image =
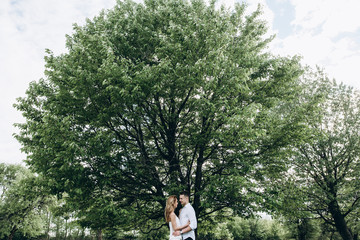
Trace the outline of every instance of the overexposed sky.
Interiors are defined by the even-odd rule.
[[[18,130],[13,127],[13,123],[25,121],[20,114],[12,106],[18,97],[25,96],[25,92],[30,82],[39,80],[43,76],[44,68],[44,54],[47,47],[56,55],[66,52],[65,45],[65,34],[72,34],[72,24],[76,23],[80,25],[84,24],[86,18],[92,18],[102,10],[112,8],[117,0],[0,0],[0,6],[0,115],[0,162],[13,163],[21,163],[26,156],[20,152],[20,145],[11,135]],[[235,2],[246,2],[249,6],[248,11],[254,11],[260,2],[264,13],[262,17],[268,22],[269,34],[275,33],[277,36],[270,46],[271,52],[281,55],[303,55],[303,62],[312,66],[318,65],[324,68],[329,76],[354,87],[360,89],[360,79],[357,71],[360,65],[360,0],[355,0],[219,0],[217,4],[224,4],[228,7],[232,7]]]

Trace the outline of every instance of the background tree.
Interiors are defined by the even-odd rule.
[[[261,198],[253,194],[258,190],[253,180],[277,172],[285,166],[282,157],[288,144],[297,139],[304,128],[301,124],[303,116],[308,112],[305,106],[296,104],[295,94],[299,89],[298,79],[302,72],[298,58],[276,58],[266,51],[266,47],[271,38],[265,39],[266,28],[264,23],[258,19],[260,9],[248,16],[244,16],[245,4],[237,4],[234,10],[216,9],[214,0],[208,5],[203,1],[148,0],[142,5],[130,1],[118,2],[114,9],[102,13],[82,26],[74,25],[74,33],[67,37],[68,52],[56,57],[49,50],[46,59],[46,79],[31,83],[25,98],[20,98],[16,106],[26,118],[26,123],[17,125],[21,131],[17,137],[28,156],[27,162],[35,171],[45,173],[55,193],[66,191],[73,198],[81,197],[85,199],[97,189],[102,189],[112,195],[118,209],[126,209],[128,222],[117,223],[133,228],[142,226],[140,230],[157,229],[163,225],[163,211],[166,195],[179,193],[183,189],[189,190],[195,211],[200,220],[230,207],[238,214],[251,212]],[[282,110],[292,105],[292,112]]]
[[[41,178],[37,177],[25,168],[19,165],[7,165],[1,162],[0,167],[0,191],[1,195],[0,204],[0,238],[6,238],[10,240],[13,238],[16,232],[21,232],[22,235],[30,237],[35,237],[44,234],[45,217],[42,210],[42,209],[48,202],[48,197],[44,192],[42,187]]]
[[[299,217],[299,213],[315,215],[334,227],[344,239],[352,240],[354,235],[349,227],[359,211],[359,202],[360,194],[359,190],[360,178],[359,170],[360,164],[359,158],[360,150],[360,97],[358,92],[347,86],[329,80],[321,71],[316,74],[316,79],[311,86],[312,92],[307,93],[323,92],[325,97],[316,114],[307,121],[311,131],[310,138],[298,144],[291,160],[293,167],[286,184],[289,191],[285,191],[280,205],[290,214],[294,213]]]

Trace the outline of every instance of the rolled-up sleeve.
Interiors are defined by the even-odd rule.
[[[192,206],[191,207],[188,212],[189,219],[190,221],[190,225],[189,225],[193,230],[197,228],[197,221],[196,217],[195,212]]]

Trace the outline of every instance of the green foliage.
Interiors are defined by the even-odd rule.
[[[228,240],[233,239],[232,235],[226,224],[227,223],[222,223],[218,224],[216,229],[215,230],[214,235],[214,239],[219,239]]]
[[[285,237],[286,229],[276,221],[252,218],[250,219],[244,219],[237,217],[231,218],[219,223],[211,224],[211,227],[205,229],[205,231],[202,227],[198,235],[200,239],[229,240],[279,240],[286,239]]]
[[[260,225],[259,219],[245,220],[237,219],[233,222],[228,223],[228,227],[234,238],[234,239],[239,240],[251,239],[254,240],[260,239],[264,239],[265,235],[264,228],[261,228]]]
[[[41,177],[36,176],[25,168],[19,165],[9,165],[2,163],[0,165],[0,215],[0,238],[9,238],[14,237],[15,234],[30,237],[35,237],[44,233],[44,222],[45,221],[43,209],[49,202],[49,199],[43,189]]]
[[[314,73],[313,82],[309,84],[308,91],[303,95],[312,98],[322,92],[323,99],[314,115],[308,118],[307,124],[311,130],[305,139],[294,146],[294,153],[289,159],[292,168],[284,178],[284,182],[279,182],[271,187],[277,198],[275,205],[277,209],[291,221],[303,220],[309,218],[319,217],[326,223],[334,226],[344,239],[352,239],[350,227],[359,210],[360,198],[359,188],[360,184],[360,178],[359,171],[360,163],[359,159],[360,147],[360,96],[358,92],[347,86],[329,80],[323,72],[319,71]]]
[[[318,221],[306,218],[302,218],[304,219],[298,219],[295,221],[289,221],[289,220],[285,222],[286,227],[289,229],[287,236],[289,239],[297,239],[301,240],[314,239],[318,239],[321,233]]]
[[[79,208],[82,222],[94,229],[119,225],[132,229],[139,228],[144,231],[163,226],[163,212],[166,196],[179,193],[183,188],[189,190],[195,211],[200,220],[215,212],[230,207],[237,214],[251,213],[263,198],[258,192],[258,182],[267,177],[277,177],[286,167],[287,146],[302,137],[304,129],[303,118],[309,113],[308,102],[298,102],[299,80],[302,70],[297,57],[289,58],[274,57],[265,49],[271,39],[265,39],[266,28],[265,23],[259,20],[260,9],[245,17],[245,4],[237,4],[233,12],[224,8],[216,9],[214,0],[209,5],[200,0],[148,0],[143,4],[137,4],[131,1],[118,2],[114,9],[102,13],[82,26],[75,25],[73,34],[67,38],[68,53],[55,57],[51,51],[47,51],[46,62],[46,78],[30,84],[26,97],[18,99],[16,108],[21,111],[26,119],[26,123],[17,125],[21,132],[16,136],[28,156],[27,162],[33,170],[47,176],[49,185],[56,194],[67,193],[71,203]],[[109,216],[104,222],[96,221],[96,216]]]

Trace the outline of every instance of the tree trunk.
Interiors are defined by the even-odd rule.
[[[202,168],[204,160],[203,158],[203,154],[204,152],[202,148],[199,151],[199,156],[197,160],[196,174],[194,186],[195,187],[194,200],[193,207],[195,211],[197,217],[199,216],[200,204],[201,206],[200,197],[201,191],[202,173]]]
[[[67,230],[68,232],[67,225],[67,219],[65,219],[65,234],[64,239],[66,240],[67,238]]]
[[[51,221],[51,217],[49,209],[47,209],[47,223],[46,223],[47,225],[45,235],[46,233],[46,239],[49,240],[50,238],[50,229]]]
[[[203,149],[200,149],[199,154],[199,156],[197,160],[197,164],[195,182],[195,187],[194,200],[193,207],[197,218],[199,217],[201,201],[200,199],[201,189],[202,175],[203,157]],[[197,229],[195,229],[195,238],[197,238]]]
[[[16,226],[14,226],[11,231],[10,236],[9,234],[8,240],[12,240],[16,231],[18,230]]]
[[[299,219],[297,224],[298,234],[298,240],[306,240],[306,232],[304,230],[304,223],[303,221]]]
[[[97,235],[97,240],[102,240],[102,229],[99,228],[97,231],[96,237]]]
[[[353,235],[353,240],[358,240],[358,233],[354,234]]]
[[[336,229],[344,240],[353,240],[353,237],[347,225],[344,217],[340,210],[340,208],[336,200],[333,200],[329,205],[329,210],[334,220]]]

